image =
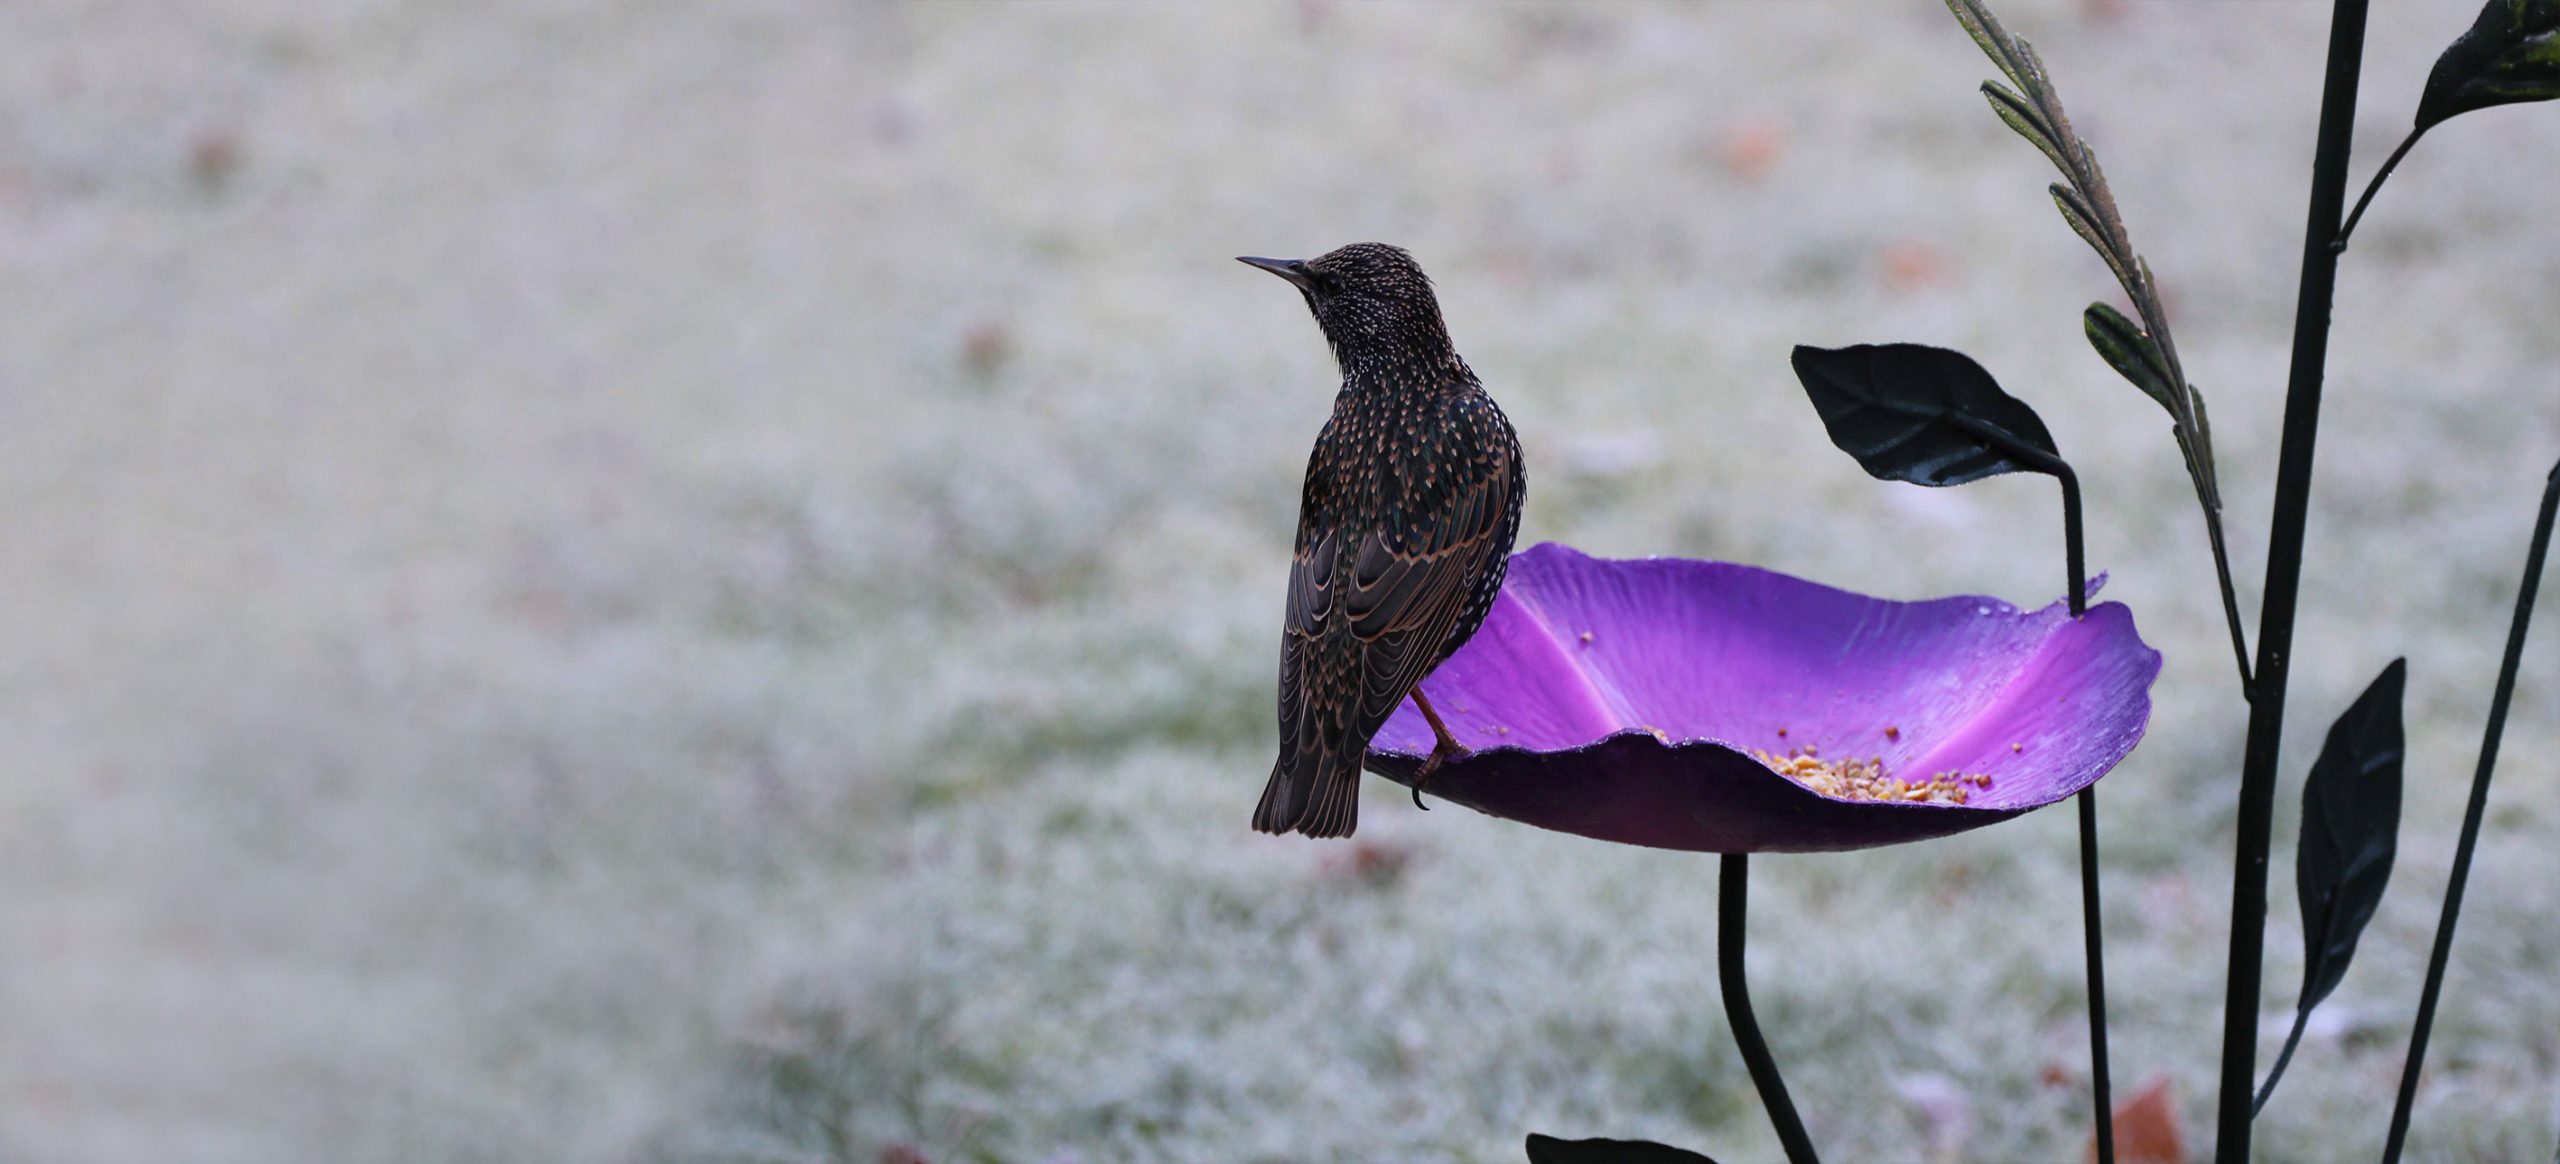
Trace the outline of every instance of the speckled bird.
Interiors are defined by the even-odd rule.
[[[1452,345],[1429,281],[1407,251],[1388,245],[1362,242],[1307,260],[1240,258],[1297,286],[1335,354],[1343,384],[1309,461],[1288,584],[1280,666],[1278,757],[1252,823],[1261,832],[1347,837],[1356,827],[1359,779],[1370,740],[1409,695],[1433,728],[1438,742],[1415,781],[1415,796],[1441,761],[1465,754],[1419,686],[1422,680],[1478,630],[1502,584],[1525,496],[1523,461],[1515,430]]]

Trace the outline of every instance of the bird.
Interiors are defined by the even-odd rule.
[[[1526,497],[1523,457],[1516,430],[1453,346],[1429,279],[1407,250],[1381,243],[1355,243],[1304,261],[1242,256],[1238,260],[1282,278],[1298,288],[1336,358],[1342,384],[1308,462],[1287,586],[1279,678],[1277,758],[1252,821],[1257,832],[1349,837],[1357,827],[1358,783],[1370,741],[1409,696],[1432,727],[1436,744],[1414,779],[1414,797],[1443,762],[1466,754],[1420,687],[1423,678],[1477,633],[1502,585]]]

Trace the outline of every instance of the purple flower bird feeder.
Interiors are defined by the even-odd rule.
[[[2132,751],[2144,732],[2161,655],[2140,640],[2126,606],[2100,603],[2075,620],[2062,602],[2031,613],[1978,596],[1905,603],[1873,598],[1744,565],[1666,558],[1605,561],[1550,542],[1514,556],[1505,587],[1479,633],[1424,683],[1467,755],[1447,761],[1424,784],[1427,795],[1547,829],[1656,848],[1727,853],[1846,850],[1934,838],[1986,825],[2062,800],[2096,781]],[[1408,785],[1434,746],[1433,732],[1409,701],[1373,740],[1369,768]]]

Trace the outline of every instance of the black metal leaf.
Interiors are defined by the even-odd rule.
[[[2332,726],[2306,781],[2297,858],[2297,883],[2305,943],[2305,975],[2292,1031],[2256,1101],[2262,1107],[2288,1062],[2311,1011],[2341,983],[2362,931],[2371,920],[2386,889],[2394,858],[2401,810],[2404,743],[2402,712],[2406,659],[2394,660]]]
[[[1943,487],[2020,470],[2051,472],[2061,461],[2045,425],[2029,406],[2002,390],[1987,371],[1966,355],[1947,349],[1905,343],[1824,349],[1799,344],[1793,351],[1792,364],[1834,443],[1876,478]]]
[[[1533,1133],[1527,1136],[1526,1149],[1530,1164],[1716,1164],[1711,1158],[1697,1153],[1652,1142],[1598,1138],[1569,1141]]]
[[[2414,120],[2418,132],[2459,114],[2501,104],[2560,98],[2560,0],[2488,0],[2473,26],[2447,48],[2430,73]]]
[[[2179,413],[2174,375],[2153,339],[2135,323],[2104,302],[2092,303],[2084,313],[2084,329],[2092,346],[2109,365],[2169,411],[2174,419]],[[2201,414],[2201,400],[2196,411]]]
[[[2393,661],[2333,726],[2305,785],[2303,822],[2297,854],[2297,882],[2306,940],[2306,973],[2301,1005],[2306,1010],[2326,997],[2343,977],[2362,929],[2370,921],[2383,894],[2393,863],[2400,815],[2404,745],[2401,708],[2405,681],[2405,658]]]

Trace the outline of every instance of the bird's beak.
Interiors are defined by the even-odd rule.
[[[1304,260],[1296,260],[1246,256],[1239,256],[1238,261],[1276,275],[1305,290],[1311,287],[1306,273]]]

